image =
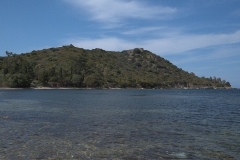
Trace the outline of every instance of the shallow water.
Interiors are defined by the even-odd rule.
[[[22,159],[26,160],[35,159],[214,159],[240,159],[240,90],[0,90],[0,159]]]

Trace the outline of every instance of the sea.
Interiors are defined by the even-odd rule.
[[[87,160],[102,159],[111,160],[115,159],[136,160],[187,159],[201,159],[214,160],[223,159],[240,160],[240,90],[176,90],[172,89],[164,90],[151,90],[129,89],[114,90],[60,89],[47,90],[25,89],[17,90],[0,90],[0,160],[19,160],[48,159],[53,160],[58,159],[71,160],[78,159]]]

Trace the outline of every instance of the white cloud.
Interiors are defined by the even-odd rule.
[[[79,47],[90,49],[97,48],[102,48],[106,50],[119,51],[132,48],[141,47],[160,55],[179,54],[183,54],[183,53],[191,50],[205,48],[207,47],[220,45],[236,43],[240,43],[240,31],[236,31],[235,33],[227,34],[218,34],[190,35],[178,34],[173,37],[169,37],[154,39],[132,41],[111,37],[96,39],[71,39],[66,42],[70,43],[78,47]]]
[[[240,41],[240,31],[237,31],[237,32],[229,34],[215,34],[195,35],[177,35],[174,37],[168,37],[160,39],[153,39],[145,41],[143,45],[144,45],[145,48],[149,48],[150,49],[154,52],[162,55],[171,54],[176,54],[185,52],[190,50],[203,48],[211,46],[221,45],[226,44],[239,43]]]
[[[123,32],[123,34],[127,35],[131,35],[142,34],[147,32],[158,31],[165,28],[166,27],[143,27],[145,28],[140,28],[136,29]]]
[[[80,9],[84,9],[91,13],[92,17],[92,19],[101,22],[109,24],[114,23],[119,23],[123,21],[125,19],[133,18],[134,19],[153,19],[151,18],[163,19],[167,18],[177,11],[176,8],[157,6],[150,6],[136,0],[96,0],[65,0],[65,2],[72,4]]]
[[[198,62],[205,62],[209,61],[213,62],[216,61],[220,61],[222,65],[223,64],[235,64],[240,62],[240,57],[239,53],[240,47],[238,46],[233,45],[229,44],[231,45],[224,45],[207,48],[207,49],[203,51],[201,50],[197,50],[186,52],[186,56],[182,56],[174,61],[174,64],[176,64],[193,63]],[[234,60],[228,61],[229,59],[227,58],[234,58]]]
[[[70,39],[65,42],[68,44],[72,44],[77,47],[88,49],[101,48],[105,50],[112,51],[121,51],[127,49],[135,48],[136,47],[136,43],[122,40],[117,38],[111,37],[110,38],[92,39]]]

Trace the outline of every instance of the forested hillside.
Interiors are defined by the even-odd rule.
[[[146,50],[136,48],[132,50],[128,50],[120,52],[105,51],[101,49],[86,50],[81,48],[77,48],[72,45],[55,48],[45,49],[37,51],[33,51],[30,53],[16,54],[6,51],[6,57],[0,57],[0,87],[35,87],[39,86],[62,87],[81,87],[85,88],[89,87],[96,88],[165,88],[203,88],[226,87],[231,87],[230,83],[215,77],[212,78],[198,77],[193,73],[189,73],[180,69],[165,59]]]

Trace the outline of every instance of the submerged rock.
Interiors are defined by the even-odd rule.
[[[9,116],[5,116],[1,117],[1,119],[8,119],[12,117]]]
[[[184,152],[180,152],[178,153],[172,153],[171,156],[173,156],[177,158],[182,158],[180,159],[184,158],[187,158],[187,156]]]

